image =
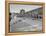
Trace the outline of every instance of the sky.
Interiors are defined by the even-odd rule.
[[[10,12],[13,13],[13,12],[16,13],[20,13],[20,10],[23,9],[26,11],[24,12],[30,11],[41,7],[43,6],[33,5],[26,5],[14,4],[10,4]]]

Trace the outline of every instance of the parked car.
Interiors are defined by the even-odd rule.
[[[37,17],[41,19],[42,17],[42,15],[37,15],[39,16]]]
[[[39,16],[36,14],[32,14],[31,17],[33,18],[37,18]]]
[[[43,15],[36,14],[32,14],[31,17],[34,18],[38,18],[36,19],[40,18],[41,20],[42,16]]]

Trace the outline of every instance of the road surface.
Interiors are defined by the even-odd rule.
[[[16,16],[15,21],[14,20],[13,18],[10,24],[10,32],[23,31],[41,31],[42,29],[42,19],[36,19],[29,17],[17,17]],[[16,23],[12,23],[14,22],[15,22]]]

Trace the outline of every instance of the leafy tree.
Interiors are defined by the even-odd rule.
[[[20,12],[20,14],[25,14],[25,10],[23,9],[21,9]]]

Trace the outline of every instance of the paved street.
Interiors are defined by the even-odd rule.
[[[10,30],[11,32],[20,31],[41,31],[42,29],[42,19],[36,19],[29,17],[16,17],[15,23],[14,24],[10,24]],[[12,21],[13,23],[13,20]]]

